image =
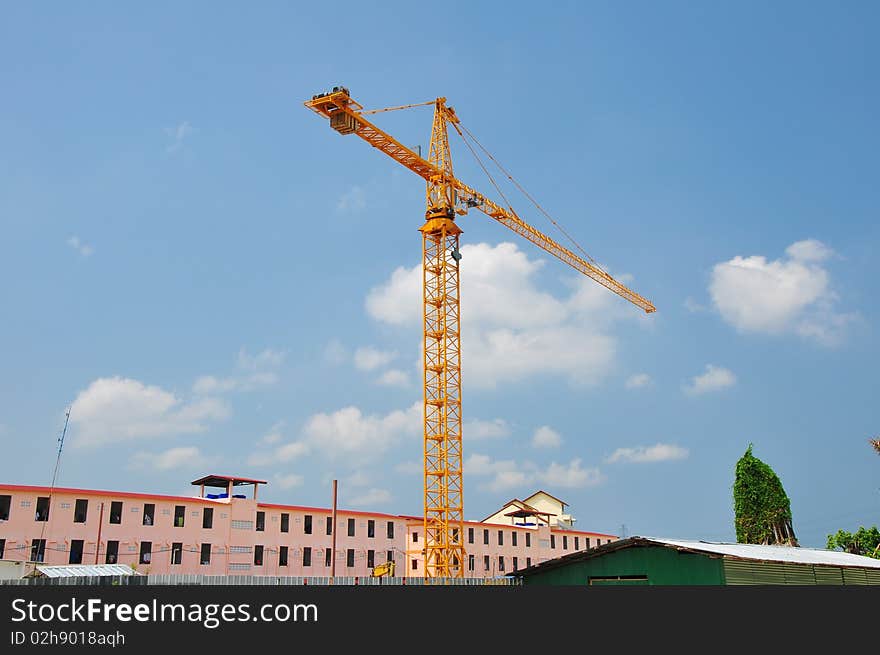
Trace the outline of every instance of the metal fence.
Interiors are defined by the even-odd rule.
[[[47,577],[0,580],[1,585],[66,585],[89,586],[125,586],[134,585],[143,586],[213,585],[274,586],[509,586],[521,586],[521,579],[511,577],[487,578],[450,578],[339,576],[335,577],[323,576],[308,577],[298,576],[255,576],[233,575],[222,576],[169,574],[150,575]]]

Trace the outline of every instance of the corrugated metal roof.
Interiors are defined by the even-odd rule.
[[[117,564],[99,564],[97,565],[56,565],[52,566],[42,565],[37,565],[37,571],[47,577],[53,578],[70,577],[103,576],[140,575],[129,566]]]
[[[848,553],[816,549],[775,545],[738,544],[645,537],[649,540],[692,550],[752,560],[838,566],[847,566],[880,569],[880,560]]]
[[[650,537],[634,536],[624,539],[618,540],[587,550],[581,550],[535,564],[507,575],[526,576],[551,570],[568,564],[603,556],[607,553],[633,547],[660,546],[742,560],[825,566],[842,568],[851,567],[870,569],[869,573],[880,575],[880,560],[858,555],[841,552],[799,547],[729,543],[685,540]]]

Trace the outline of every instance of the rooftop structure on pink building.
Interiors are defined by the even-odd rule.
[[[144,574],[266,575],[271,576],[328,576],[333,568],[338,576],[369,576],[376,565],[393,560],[397,577],[424,577],[423,517],[338,508],[334,525],[332,509],[261,502],[257,494],[266,481],[236,476],[208,475],[191,482],[200,489],[197,496],[189,496],[4,484],[0,483],[0,560],[38,562],[53,565],[80,564],[124,564]],[[563,512],[566,504],[542,490],[522,501],[514,499],[483,521],[464,521],[465,577],[497,577],[563,555],[614,541],[615,535],[571,529],[573,519]],[[335,529],[335,553],[332,546]]]

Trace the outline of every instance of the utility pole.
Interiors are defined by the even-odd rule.
[[[335,478],[332,482],[332,515],[331,538],[331,578],[335,579],[336,563],[336,543],[337,521],[337,481]]]

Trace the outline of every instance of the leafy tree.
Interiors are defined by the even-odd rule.
[[[876,525],[869,528],[860,527],[857,532],[851,533],[840,529],[836,534],[828,535],[826,548],[830,550],[835,550],[839,549],[853,554],[864,555],[878,559],[880,559],[880,531]]]
[[[734,490],[735,526],[738,543],[769,544],[785,543],[794,546],[798,545],[793,529],[790,502],[777,475],[770,467],[752,454],[752,443],[736,464]]]

